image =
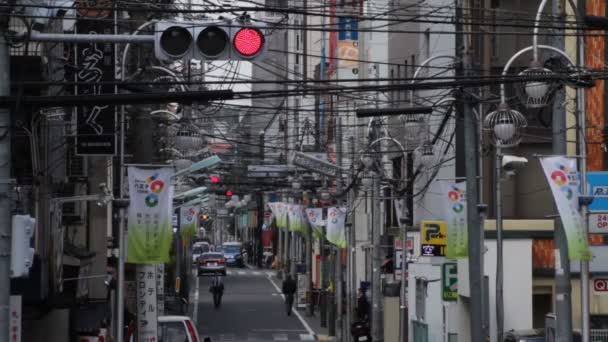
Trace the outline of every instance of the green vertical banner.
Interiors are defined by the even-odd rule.
[[[173,173],[172,168],[143,169],[129,166],[128,173],[130,204],[128,212],[128,252],[127,259],[128,263],[145,264],[153,264],[166,263],[170,261],[169,252],[172,240],[172,188],[170,184],[170,178]]]
[[[345,224],[347,209],[345,208],[332,207],[328,208],[327,219],[327,240],[331,243],[341,248],[346,248],[346,243]]]
[[[306,230],[306,225],[305,227],[306,222],[304,220],[303,209],[304,209],[302,205],[294,204],[289,204],[287,208],[288,213],[289,225],[289,230],[291,231],[304,233]]]
[[[281,229],[286,229],[288,228],[287,223],[287,203],[280,202],[276,202],[276,217],[277,227]]]
[[[323,237],[323,227],[326,225],[322,217],[323,215],[323,208],[307,208],[305,210],[307,219],[313,230],[313,237],[318,240]]]
[[[182,239],[184,246],[188,246],[192,240],[193,236],[197,233],[198,227],[198,218],[200,211],[199,205],[190,205],[188,206],[182,206],[180,209],[180,231]]]
[[[442,187],[442,195],[446,204],[447,240],[446,253],[446,257],[452,259],[464,258],[468,257],[468,236],[467,213],[466,188],[466,182],[444,181]]]
[[[540,158],[540,162],[552,192],[563,226],[566,236],[568,247],[568,254],[571,260],[591,260],[592,257],[584,227],[584,219],[580,212],[578,200],[579,192],[579,175],[577,171],[576,159],[563,156],[555,156],[557,157]]]

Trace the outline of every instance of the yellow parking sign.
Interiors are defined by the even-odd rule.
[[[421,226],[421,238],[422,256],[445,256],[445,247],[447,243],[447,236],[446,223],[443,221],[422,221]]]

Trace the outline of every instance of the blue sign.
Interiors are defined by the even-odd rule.
[[[597,171],[595,172],[588,172],[587,174],[588,194],[592,196],[606,196],[604,197],[596,197],[588,208],[590,212],[608,212],[608,172],[604,171]]]
[[[354,18],[346,17],[340,17],[338,22],[339,24],[339,31],[338,40],[358,40],[358,22]]]

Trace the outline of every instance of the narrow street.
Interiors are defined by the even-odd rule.
[[[213,342],[220,341],[292,341],[315,340],[314,334],[303,322],[296,311],[290,316],[286,316],[284,302],[279,290],[281,285],[277,278],[272,278],[273,272],[233,268],[228,270],[228,274],[224,279],[225,291],[220,308],[214,308],[212,298],[209,289],[211,277],[203,276],[197,278],[193,292],[194,302],[192,317],[196,320],[201,337],[211,337]]]

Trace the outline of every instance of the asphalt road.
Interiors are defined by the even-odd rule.
[[[268,272],[243,269],[229,269],[229,274],[224,279],[225,290],[221,306],[216,309],[213,305],[212,297],[209,289],[211,278],[207,276],[198,277],[198,295],[195,291],[194,298],[197,302],[193,310],[193,317],[197,322],[199,332],[202,338],[207,336],[211,337],[212,342],[223,341],[293,341],[314,340],[313,332],[307,329],[298,316],[294,314],[287,316],[284,302],[277,288],[273,285]],[[274,283],[280,287],[279,283],[275,278]]]

